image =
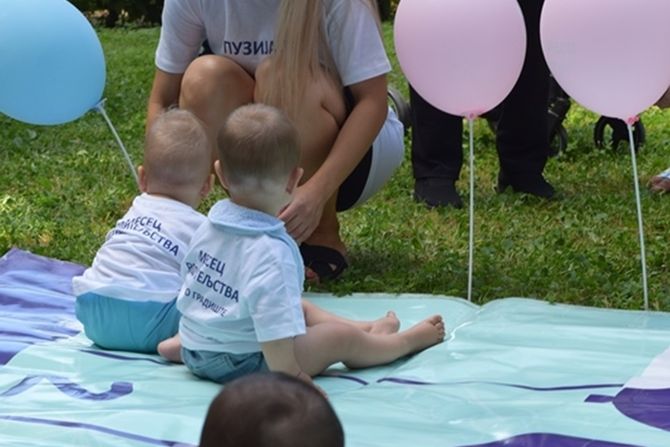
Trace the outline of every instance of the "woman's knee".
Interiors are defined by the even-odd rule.
[[[191,63],[184,74],[181,86],[180,105],[198,103],[204,101],[210,101],[218,95],[225,95],[232,98],[238,98],[242,104],[253,101],[254,80],[239,64],[227,58],[216,55],[206,55],[197,58]]]

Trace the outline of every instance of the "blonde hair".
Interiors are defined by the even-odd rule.
[[[282,0],[279,11],[274,40],[273,67],[273,75],[261,101],[280,107],[293,117],[304,92],[302,87],[319,76],[324,74],[341,87],[341,80],[328,44],[324,22],[325,14],[323,3],[329,0]],[[376,0],[349,0],[364,2],[372,11],[381,35],[381,26]]]
[[[143,166],[149,181],[169,188],[195,186],[200,187],[211,172],[212,146],[203,123],[192,113],[183,109],[173,108],[159,115],[152,124],[145,138],[145,142]]]
[[[231,186],[240,186],[251,180],[262,181],[269,180],[283,180],[298,166],[300,159],[299,137],[297,131],[285,113],[271,106],[256,103],[239,107],[229,116],[219,134],[218,145],[219,158],[224,176]]]

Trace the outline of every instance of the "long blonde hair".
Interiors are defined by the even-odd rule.
[[[340,77],[327,41],[324,21],[325,15],[323,4],[325,0],[282,0],[278,16],[274,40],[273,73],[269,80],[269,85],[261,99],[264,102],[282,108],[290,117],[294,116],[303,94],[302,86],[320,76],[324,75],[328,77],[337,85],[341,86]],[[381,35],[381,27],[376,0],[348,0],[352,1],[362,1],[369,6],[374,15]]]

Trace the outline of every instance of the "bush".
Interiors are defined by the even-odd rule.
[[[153,25],[160,24],[163,0],[144,0],[140,1],[134,0],[70,0],[74,6],[84,13],[96,24],[100,24],[109,27],[113,27],[118,24],[131,23],[137,23],[147,25]]]
[[[382,21],[388,21],[392,20],[395,14],[398,4],[400,0],[377,0],[380,14]]]
[[[78,9],[87,15],[92,22],[109,27],[113,27],[118,24],[131,23],[137,23],[145,25],[156,25],[160,24],[163,5],[163,0],[70,0]],[[399,0],[377,0],[382,21],[388,21],[393,19]]]

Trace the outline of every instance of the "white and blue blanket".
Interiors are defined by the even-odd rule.
[[[351,318],[374,319],[393,308],[405,328],[433,313],[442,313],[452,334],[445,343],[387,366],[353,371],[337,365],[317,381],[326,391],[343,424],[348,447],[633,447],[670,447],[670,314],[585,308],[517,298],[500,299],[479,307],[457,298],[420,295],[357,295],[340,298],[327,295],[307,295],[309,299],[332,311]],[[206,410],[220,386],[196,379],[182,365],[169,365],[156,356],[99,350],[84,336],[74,316],[74,302],[69,279],[82,271],[83,267],[13,249],[0,259],[0,446],[196,446]]]

